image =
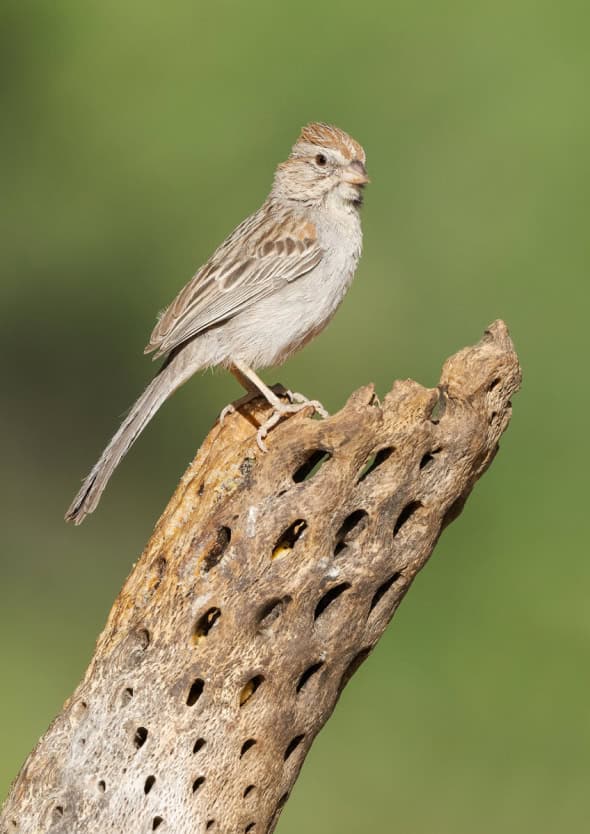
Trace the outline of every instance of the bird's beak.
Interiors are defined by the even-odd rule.
[[[360,160],[355,160],[343,170],[342,179],[349,184],[362,186],[370,182],[370,180],[366,172],[364,164]]]

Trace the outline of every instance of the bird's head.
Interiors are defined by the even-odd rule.
[[[329,195],[334,195],[345,203],[360,205],[362,201],[362,190],[369,181],[365,167],[366,157],[363,147],[346,133],[336,127],[321,123],[310,123],[304,127],[287,160],[279,165],[276,172],[273,187],[273,195],[283,199],[302,202],[311,205],[320,203]]]

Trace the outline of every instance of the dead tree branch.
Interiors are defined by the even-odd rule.
[[[373,648],[446,525],[459,514],[473,486],[492,461],[511,414],[510,398],[521,383],[518,361],[504,323],[495,322],[477,346],[464,349],[446,362],[438,389],[428,390],[410,380],[398,382],[380,405],[370,385],[355,392],[341,411],[323,422],[300,413],[272,431],[267,455],[257,450],[254,427],[266,409],[259,400],[212,429],[180,483],[145,550],[115,602],[85,677],[21,769],[0,816],[1,834],[99,834],[161,831],[173,834],[265,834],[272,831],[315,736],[328,719],[345,684]]]

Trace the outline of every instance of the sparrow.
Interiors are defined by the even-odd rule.
[[[255,370],[279,365],[314,338],[330,321],[352,282],[363,246],[360,216],[364,187],[368,182],[365,152],[360,144],[336,126],[313,122],[303,128],[286,161],[278,165],[270,193],[261,207],[237,226],[161,314],[144,351],[165,359],[158,372],[137,400],[77,493],[64,518],[78,524],[95,509],[112,473],[163,402],[198,370],[219,366],[227,368],[247,391],[247,398],[262,395],[273,408],[270,416],[257,431],[257,445],[266,452],[265,437],[283,416],[312,406],[321,416],[328,416],[320,402],[287,391],[285,402],[260,379]],[[222,418],[233,405],[223,410]]]

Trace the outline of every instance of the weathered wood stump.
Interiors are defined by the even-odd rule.
[[[0,817],[1,834],[126,834],[157,831],[175,834],[264,834],[272,831],[315,736],[328,719],[346,683],[377,642],[416,575],[428,559],[443,528],[459,514],[475,482],[491,463],[511,414],[510,398],[521,383],[518,361],[504,323],[495,322],[478,345],[463,350],[445,362],[439,387],[430,391],[410,380],[396,383],[380,405],[370,385],[355,392],[340,412],[322,422],[299,413],[272,431],[267,455],[256,448],[255,427],[267,408],[258,400],[213,428],[180,483],[147,546],[115,602],[84,679],[27,760],[11,790]]]

